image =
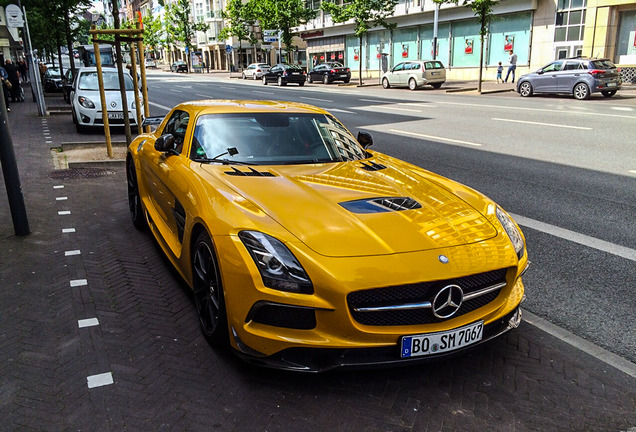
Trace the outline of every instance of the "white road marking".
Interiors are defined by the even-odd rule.
[[[70,285],[71,287],[86,286],[87,284],[87,279],[80,279],[76,280],[72,280],[70,281]]]
[[[325,102],[333,103],[333,101],[331,100],[321,99],[317,98],[305,97],[300,97],[300,99],[312,100],[316,101]]]
[[[388,102],[385,100],[379,100],[363,99],[359,99],[360,101],[376,103],[382,103],[384,104]]]
[[[74,233],[76,232],[75,228],[64,228],[66,229],[62,229],[62,233]]]
[[[68,251],[65,251],[65,256],[69,256],[80,255],[81,253],[81,251],[79,250],[72,250]]]
[[[152,105],[161,109],[163,109],[167,111],[171,111],[173,109],[170,107],[166,107],[168,106],[162,105],[154,102],[148,101],[149,105]]]
[[[221,88],[231,90],[235,90],[235,88],[234,87],[220,86],[219,87]]]
[[[389,110],[394,110],[412,112],[421,112],[421,110],[410,109],[406,108],[400,108],[393,106],[389,107],[386,108]]]
[[[423,103],[400,103],[400,105],[411,106],[416,106],[422,108],[437,108],[437,106],[435,105]]]
[[[438,140],[467,145],[479,147],[484,145],[477,143],[464,141],[447,138],[436,136],[427,135],[418,133],[411,132],[392,129],[390,129],[389,132],[414,136],[418,137],[423,138]]]
[[[492,118],[492,120],[508,122],[527,124],[544,126],[555,127],[574,129],[587,130],[592,130],[592,128],[586,127],[573,126],[567,125],[538,122],[527,121],[510,119],[496,118]]]
[[[172,92],[180,93],[184,93],[183,92],[182,90],[172,89],[168,89]]]
[[[590,112],[558,110],[554,110],[542,108],[512,107],[514,106],[503,106],[483,104],[476,104],[453,102],[448,102],[436,101],[436,103],[442,104],[453,105],[457,105],[471,107],[479,107],[494,108],[508,110],[533,111],[544,113],[548,113],[550,112],[562,114],[576,114],[597,116],[601,116],[621,118],[636,119],[636,116],[632,116],[613,114],[607,114],[594,112]]]
[[[633,261],[636,261],[636,250],[592,237],[542,222],[518,215],[511,214],[512,218],[520,225],[545,233],[579,244]]]
[[[78,328],[82,328],[100,325],[99,324],[99,322],[97,318],[90,318],[88,319],[78,320]]]
[[[71,213],[71,211],[58,211],[58,215],[70,215]]]
[[[627,374],[636,378],[636,364],[629,361],[594,344],[579,337],[574,334],[539,317],[524,309],[523,314],[524,321],[586,353]]]
[[[636,170],[630,170],[627,172],[634,174],[636,174]]]
[[[181,85],[176,85],[176,87],[187,89],[191,89],[194,87],[191,85],[187,86]]]
[[[87,382],[88,388],[93,388],[113,384],[114,382],[112,375],[112,371],[107,373],[105,373],[89,376],[87,378]]]
[[[65,187],[62,185],[55,185],[54,184],[53,189],[61,189]]]
[[[341,109],[335,108],[325,108],[327,111],[332,112],[338,112],[342,113],[355,114],[354,112]]]
[[[264,91],[253,90],[252,92],[254,93],[270,95],[274,95],[275,94],[274,92],[270,92]]]
[[[68,199],[68,198],[64,196],[65,197],[56,197],[56,201],[63,201]]]
[[[627,107],[611,107],[612,110],[623,111],[633,111],[633,108]]]
[[[210,95],[196,93],[195,95],[198,96],[205,97],[203,98],[210,99],[214,99],[214,97]]]

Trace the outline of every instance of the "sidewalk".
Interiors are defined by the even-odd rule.
[[[316,376],[275,371],[245,365],[228,351],[212,349],[201,336],[191,295],[148,234],[136,231],[130,222],[124,168],[54,171],[49,148],[67,140],[68,116],[39,117],[29,96],[27,102],[11,104],[9,119],[31,231],[30,236],[14,237],[5,192],[0,199],[0,416],[3,430],[174,431],[192,430],[247,431],[450,431],[636,431],[636,379],[555,338],[526,321],[521,327],[469,354],[437,364],[407,368],[334,372]]]

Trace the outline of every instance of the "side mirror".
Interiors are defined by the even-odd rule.
[[[171,134],[166,134],[156,139],[154,147],[155,147],[155,150],[162,152],[169,152],[174,150],[174,136]]]
[[[541,69],[537,71],[537,74],[541,75],[544,74],[544,71]]]
[[[373,145],[373,139],[370,133],[362,131],[360,131],[357,136],[357,140],[365,149]]]

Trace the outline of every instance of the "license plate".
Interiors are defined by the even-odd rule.
[[[405,358],[438,354],[451,351],[471,345],[483,339],[483,320],[457,329],[448,331],[421,335],[403,336],[401,340],[401,357]]]
[[[616,83],[614,82],[610,82],[612,83],[608,83],[607,86],[610,87],[615,87],[616,85]]]
[[[108,113],[108,118],[111,119],[123,119],[123,112],[118,112],[120,113]]]
[[[347,74],[341,74],[340,77],[345,78],[347,77]]]
[[[431,75],[435,76],[433,75],[439,75],[439,72],[431,72]]]

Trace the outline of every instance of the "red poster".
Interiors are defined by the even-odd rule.
[[[345,57],[344,56],[341,52],[338,56],[339,60],[341,60]]]
[[[335,55],[336,54],[332,53],[330,58],[332,59],[330,60],[335,60]]]

